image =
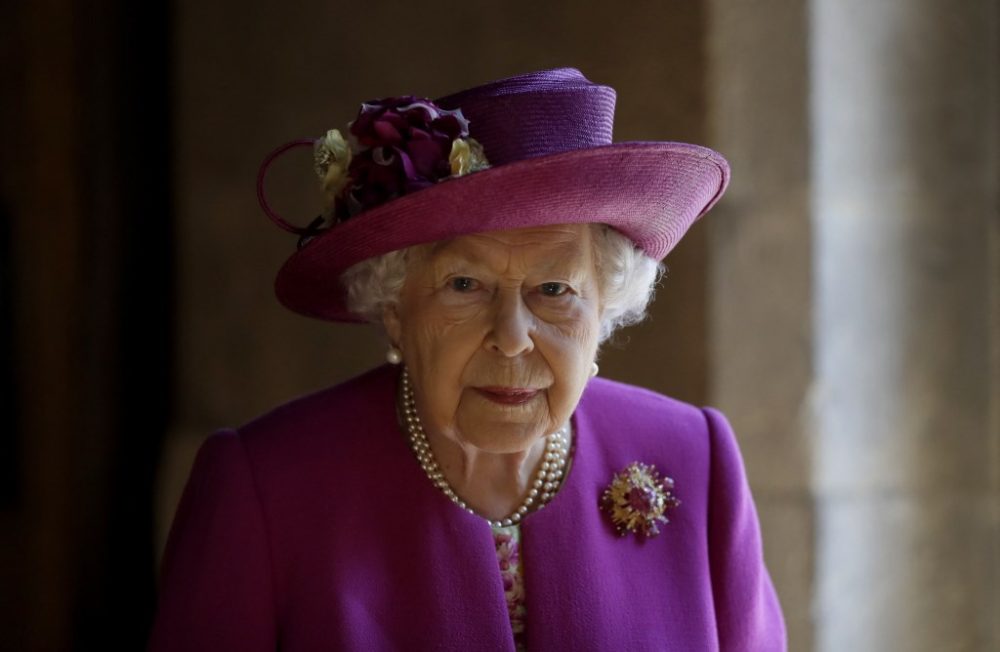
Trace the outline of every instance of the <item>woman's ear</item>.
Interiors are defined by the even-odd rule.
[[[399,348],[401,341],[402,326],[398,311],[398,304],[393,303],[384,305],[382,311],[382,323],[390,341],[393,345]]]

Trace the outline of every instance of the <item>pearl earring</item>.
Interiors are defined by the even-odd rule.
[[[593,377],[597,375],[599,371],[599,367],[597,363],[593,362],[591,366],[590,375]]]
[[[390,363],[394,365],[399,365],[402,361],[402,355],[401,350],[394,346],[390,346],[387,351],[386,356],[386,360]]]

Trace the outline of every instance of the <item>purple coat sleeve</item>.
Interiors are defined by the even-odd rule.
[[[774,588],[764,563],[760,531],[755,507],[746,478],[741,456],[733,431],[722,413],[712,408],[703,408],[709,426],[711,446],[709,512],[709,549],[712,589],[718,627],[720,651],[770,652],[787,650],[784,621]]]
[[[184,650],[273,650],[277,649],[273,581],[268,538],[254,480],[243,443],[234,431],[222,430],[209,436],[200,447],[173,521],[162,561],[158,605],[148,648],[151,652]]]

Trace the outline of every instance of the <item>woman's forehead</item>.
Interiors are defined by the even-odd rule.
[[[582,261],[588,259],[591,245],[588,224],[570,224],[478,233],[460,236],[436,244],[430,251],[430,259],[438,261],[449,259],[463,259],[484,264],[495,264],[507,261],[534,262],[563,260]]]

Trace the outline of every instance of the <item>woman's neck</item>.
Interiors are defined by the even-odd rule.
[[[540,438],[527,450],[514,453],[491,453],[434,433],[427,433],[429,442],[442,473],[454,492],[477,513],[491,520],[498,520],[508,516],[523,504],[530,490],[545,456],[547,436]],[[567,446],[569,441],[567,431]]]

